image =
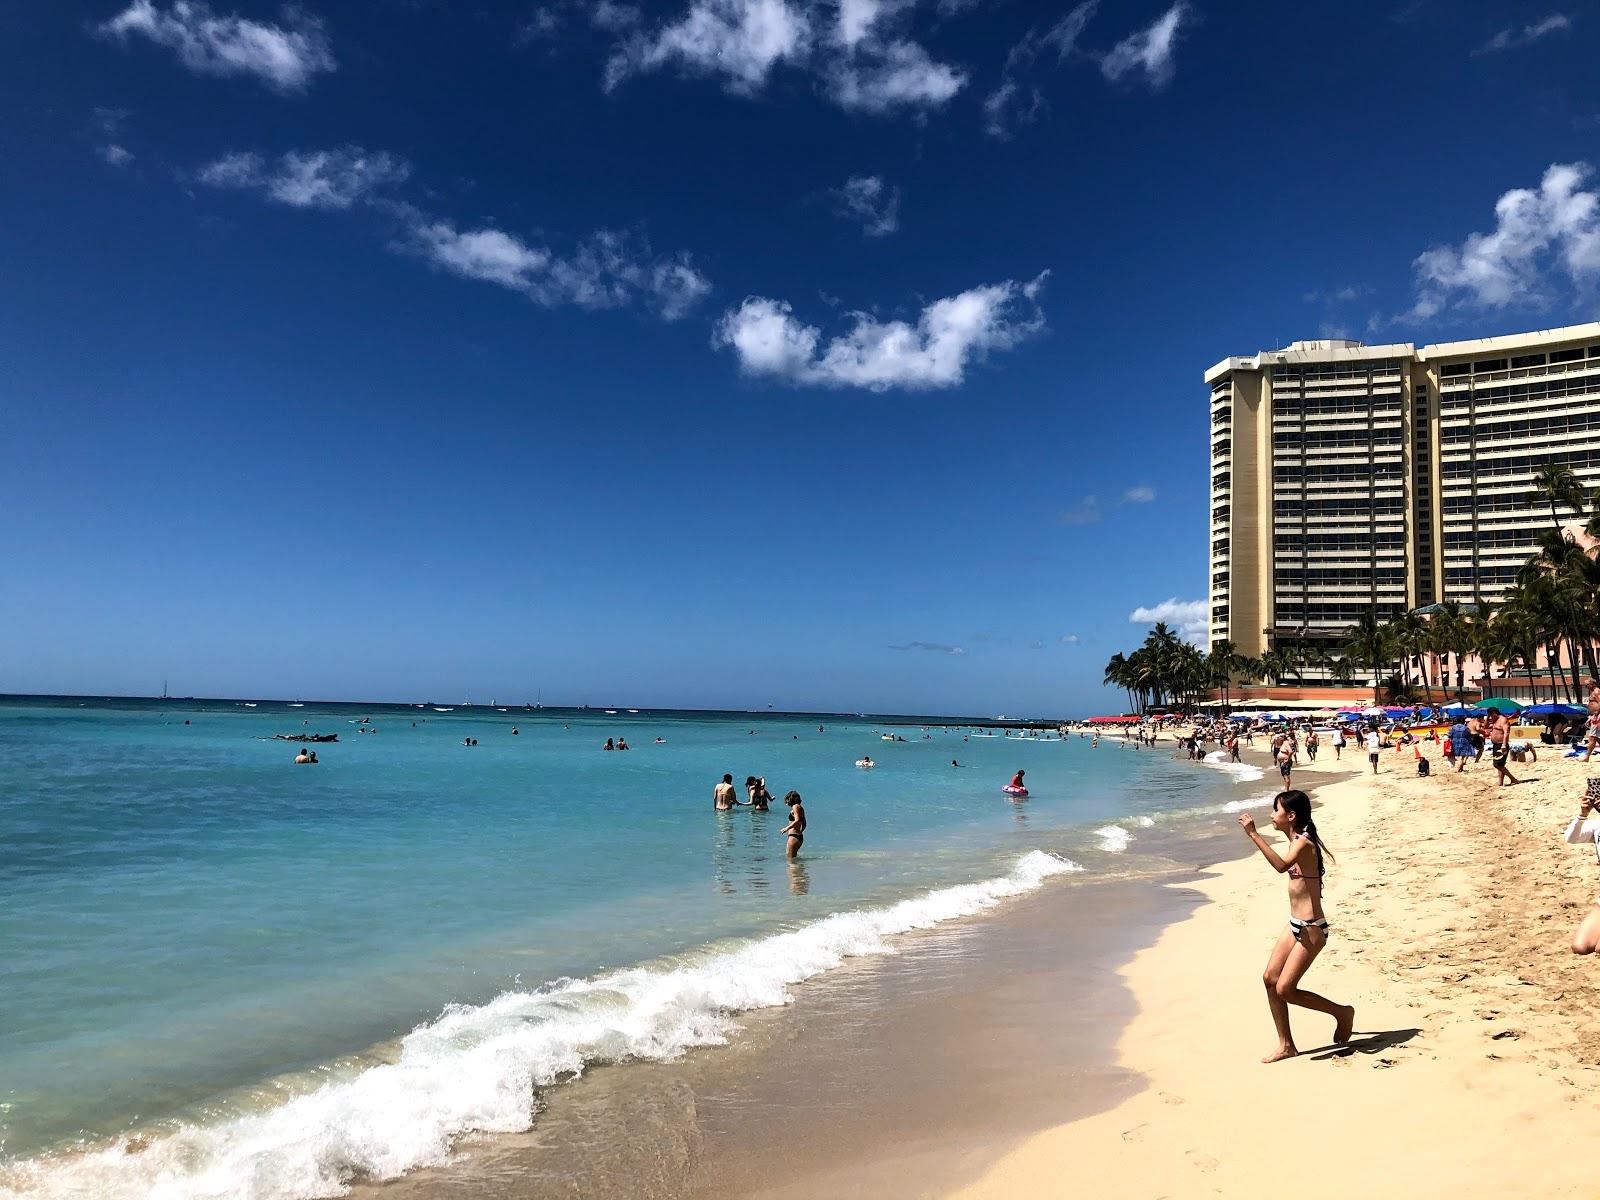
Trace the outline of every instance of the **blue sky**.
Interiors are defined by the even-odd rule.
[[[1316,335],[1427,342],[1593,319],[1600,268],[1600,102],[1592,71],[1600,13],[1499,3],[1064,5],[963,0],[676,0],[662,4],[315,0],[304,3],[62,2],[0,11],[0,506],[0,690],[189,694],[602,703],[1056,714],[1118,706],[1098,685],[1106,657],[1140,639],[1151,615],[1193,620],[1205,590],[1207,366],[1223,357]]]

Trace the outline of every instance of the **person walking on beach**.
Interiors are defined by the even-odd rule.
[[[1497,787],[1520,782],[1510,773],[1507,765],[1510,752],[1510,731],[1509,718],[1501,714],[1498,708],[1492,707],[1488,710],[1489,720],[1487,735],[1492,750],[1492,763],[1497,773]]]
[[[1275,758],[1285,787],[1290,787],[1294,758],[1293,742],[1287,738],[1279,745]]]
[[[1364,740],[1368,755],[1368,760],[1375,776],[1378,772],[1379,755],[1382,745],[1382,737],[1375,723],[1367,731]]]
[[[1481,718],[1475,714],[1467,718],[1466,726],[1470,743],[1473,751],[1473,759],[1474,763],[1481,759],[1485,744],[1485,740]]]
[[[728,811],[735,807],[737,802],[733,784],[733,778],[731,774],[725,774],[721,782],[714,787],[714,806],[717,811]]]
[[[787,836],[786,857],[793,860],[797,857],[803,844],[806,825],[806,818],[800,794],[791,789],[784,798],[785,804],[789,806],[790,821],[779,834]]]
[[[1335,751],[1336,763],[1342,759],[1342,750],[1346,742],[1344,727],[1341,725],[1335,727],[1332,739],[1332,744]]]
[[[1320,739],[1317,730],[1313,727],[1308,729],[1305,745],[1308,759],[1312,763],[1316,762],[1317,753],[1320,746]]]
[[[1338,1004],[1319,994],[1300,989],[1299,984],[1327,942],[1329,928],[1321,904],[1325,849],[1314,824],[1309,797],[1301,790],[1286,790],[1274,798],[1271,826],[1289,838],[1289,846],[1282,855],[1259,834],[1252,815],[1243,812],[1238,819],[1247,836],[1277,872],[1289,875],[1289,926],[1279,935],[1262,976],[1279,1046],[1261,1060],[1266,1064],[1297,1056],[1287,1008],[1291,1004],[1327,1014],[1335,1019],[1333,1045],[1345,1045],[1353,1034],[1354,1006]]]

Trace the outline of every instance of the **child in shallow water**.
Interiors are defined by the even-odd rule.
[[[1280,1044],[1261,1061],[1270,1063],[1298,1055],[1287,1014],[1290,1004],[1325,1013],[1335,1018],[1334,1045],[1347,1044],[1353,1031],[1354,1009],[1300,988],[1299,983],[1327,942],[1328,926],[1321,904],[1325,849],[1316,830],[1307,793],[1288,789],[1274,797],[1271,824],[1290,839],[1287,851],[1282,855],[1257,832],[1254,819],[1249,813],[1239,814],[1239,825],[1276,871],[1289,875],[1290,919],[1270,954],[1262,979]]]

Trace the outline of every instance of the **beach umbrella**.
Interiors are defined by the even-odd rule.
[[[1574,705],[1556,703],[1544,703],[1525,708],[1521,711],[1527,715],[1582,715],[1587,711],[1582,707]]]
[[[1524,706],[1518,702],[1504,698],[1491,698],[1480,701],[1476,707],[1483,709],[1490,707],[1496,707],[1503,713],[1509,712],[1514,713],[1520,712]]]
[[[1245,714],[1233,714],[1228,719],[1235,722],[1248,722],[1252,720],[1252,716]]]
[[[1383,716],[1387,715],[1387,710],[1379,706],[1370,706],[1361,710],[1361,715],[1368,716]]]

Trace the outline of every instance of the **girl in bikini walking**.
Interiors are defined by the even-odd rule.
[[[1290,839],[1288,849],[1281,855],[1256,830],[1254,818],[1247,813],[1239,814],[1239,825],[1276,871],[1289,875],[1290,920],[1273,949],[1262,978],[1279,1042],[1277,1049],[1262,1059],[1268,1064],[1298,1055],[1287,1014],[1290,1004],[1325,1013],[1335,1019],[1334,1045],[1347,1044],[1353,1031],[1354,1009],[1300,988],[1299,983],[1326,944],[1329,927],[1321,905],[1325,850],[1313,822],[1309,797],[1301,790],[1286,790],[1274,798],[1271,825]]]

